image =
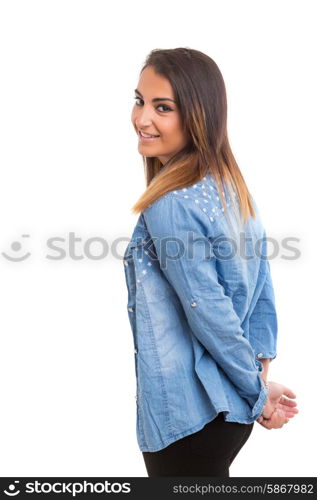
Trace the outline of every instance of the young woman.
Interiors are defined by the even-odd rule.
[[[255,202],[248,189],[230,148],[227,132],[227,110],[225,84],[218,67],[210,57],[200,51],[185,48],[154,50],[148,55],[135,90],[135,103],[132,113],[132,124],[138,136],[138,151],[143,157],[147,188],[133,208],[139,216],[124,256],[124,265],[128,294],[128,313],[134,341],[136,384],[136,434],[149,476],[229,476],[229,466],[250,436],[255,420],[268,429],[283,427],[297,411],[294,393],[287,387],[267,380],[269,362],[276,357],[277,323],[274,294],[266,251],[266,234]]]

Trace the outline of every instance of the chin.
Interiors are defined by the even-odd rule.
[[[147,158],[156,157],[158,156],[154,154],[148,154],[141,152],[140,153],[141,155]]]
[[[151,148],[147,148],[139,147],[138,149],[139,153],[143,155],[143,156],[147,156],[151,157],[156,156],[154,157],[159,156],[159,153],[154,152],[149,149]]]

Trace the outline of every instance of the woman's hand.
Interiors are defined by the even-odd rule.
[[[269,382],[268,399],[263,409],[262,415],[256,421],[268,429],[276,428],[280,428],[289,421],[289,418],[293,418],[296,413],[298,413],[297,404],[293,399],[297,397],[292,390],[281,384],[274,382]]]
[[[270,430],[271,429],[275,429],[280,428],[286,423],[289,421],[285,414],[282,410],[276,408],[269,419],[267,419],[262,416],[260,416],[257,420],[261,425]]]

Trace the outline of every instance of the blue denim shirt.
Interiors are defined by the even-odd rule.
[[[124,266],[128,295],[127,309],[134,341],[136,387],[136,433],[140,451],[158,451],[179,439],[197,431],[223,411],[227,422],[252,423],[260,416],[267,397],[267,390],[260,375],[264,368],[258,358],[276,358],[277,321],[274,294],[266,250],[266,236],[255,201],[256,219],[250,217],[246,225],[232,233],[234,227],[225,216],[212,174],[208,174],[202,180],[191,186],[166,193],[140,214],[124,256]],[[229,213],[234,209],[225,191]],[[241,236],[244,236],[243,245],[235,245]],[[232,234],[240,237],[233,239]]]

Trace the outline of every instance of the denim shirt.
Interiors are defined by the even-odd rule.
[[[123,259],[128,296],[127,307],[134,343],[136,386],[136,434],[140,451],[152,452],[160,450],[177,440],[201,429],[222,411],[227,422],[252,423],[260,416],[267,398],[267,391],[261,376],[263,366],[259,358],[276,358],[277,322],[274,293],[266,250],[266,236],[255,201],[256,220],[250,217],[240,232],[244,237],[244,251],[234,244],[232,229],[224,213],[213,176],[208,173],[202,180],[188,187],[169,192],[157,200],[140,214]],[[229,201],[225,191],[229,214],[234,204]]]

